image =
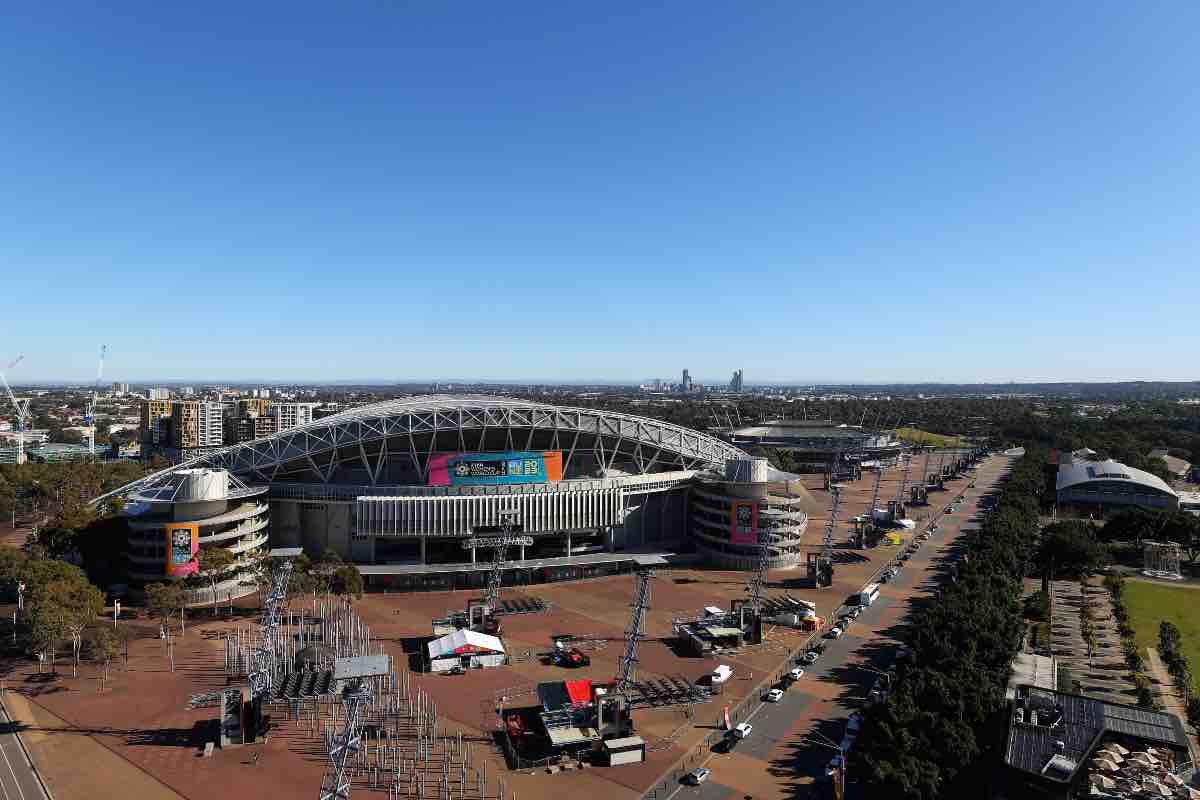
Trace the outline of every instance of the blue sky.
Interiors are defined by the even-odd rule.
[[[1200,4],[1066,1],[1052,4],[764,2],[738,4],[476,3],[419,2],[171,4],[36,4],[6,10],[0,65],[0,273],[7,298],[0,321],[0,358],[28,355],[12,379],[91,380],[99,343],[110,344],[107,377],[252,380],[437,379],[635,380],[678,373],[722,379],[741,366],[748,382],[1198,379],[1195,313],[1200,292],[1200,47]]]

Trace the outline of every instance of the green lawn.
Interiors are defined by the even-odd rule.
[[[930,445],[937,447],[965,447],[969,444],[961,438],[932,433],[915,428],[903,427],[897,430],[897,435],[901,440],[915,444]]]
[[[1177,587],[1128,579],[1125,583],[1124,596],[1139,648],[1157,647],[1159,622],[1166,620],[1174,623],[1180,630],[1184,652],[1195,674],[1200,668],[1200,613],[1197,608],[1200,603],[1200,588]]]

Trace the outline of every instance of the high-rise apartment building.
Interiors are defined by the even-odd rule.
[[[320,404],[314,403],[285,403],[271,402],[269,408],[269,413],[278,420],[278,430],[280,431],[301,425],[307,424],[313,421],[313,409]]]
[[[242,398],[237,401],[237,416],[247,416],[264,417],[268,416],[271,404],[268,399],[254,397],[256,398]]]
[[[172,404],[171,425],[171,447],[181,451],[185,455],[191,455],[187,451],[205,448],[220,447],[224,442],[224,404],[219,402],[201,401],[177,401]]]
[[[139,429],[141,443],[149,445],[165,445],[170,437],[170,423],[172,412],[172,404],[170,400],[158,400],[152,399],[142,403],[140,411],[140,422]]]
[[[227,417],[224,421],[224,444],[229,445],[242,443],[269,436],[277,431],[277,419],[273,416],[262,416],[245,414],[234,417]]]
[[[169,400],[171,395],[170,391],[165,388],[157,387],[148,389],[148,399],[152,401],[160,400]]]

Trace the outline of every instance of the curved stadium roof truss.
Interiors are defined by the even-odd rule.
[[[589,452],[589,463],[610,469],[617,464],[632,465],[639,474],[675,469],[687,470],[722,466],[727,458],[745,457],[744,451],[711,436],[661,421],[597,409],[569,408],[503,398],[468,396],[429,396],[388,401],[352,409],[258,440],[221,449],[144,478],[113,493],[125,493],[180,468],[202,466],[221,468],[255,481],[302,480],[329,483],[343,465],[360,472],[374,486],[386,476],[385,465],[392,459],[403,459],[422,482],[427,479],[429,456],[441,452],[554,449],[564,451],[564,474],[579,453]]]

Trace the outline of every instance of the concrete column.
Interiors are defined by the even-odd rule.
[[[419,539],[420,545],[420,560],[421,564],[426,564],[426,537],[420,535]]]
[[[611,553],[615,552],[615,541],[614,526],[607,526],[605,529],[605,534],[608,552]]]
[[[571,532],[567,530],[566,535],[566,555],[569,557],[572,553],[572,539]]]
[[[526,545],[520,545],[520,553],[519,557],[522,562],[526,559]]]
[[[477,553],[475,547],[471,547],[471,563],[474,564],[476,563],[476,557]]]

